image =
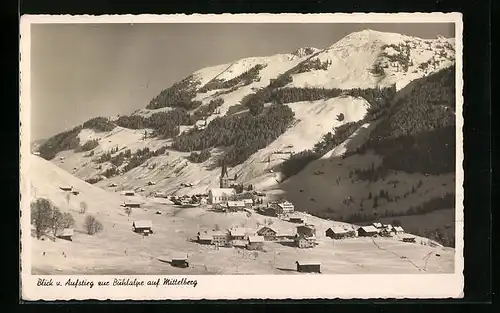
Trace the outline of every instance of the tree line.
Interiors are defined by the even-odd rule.
[[[228,166],[233,166],[242,163],[252,154],[268,145],[284,132],[294,119],[294,112],[289,107],[282,105],[273,105],[268,107],[265,113],[257,115],[235,116],[225,116],[216,118],[203,130],[194,130],[182,134],[173,140],[172,148],[185,152],[202,150],[215,147],[231,147],[225,155]]]
[[[398,100],[385,119],[380,122],[371,134],[369,140],[361,147],[360,153],[370,148],[383,157],[383,164],[386,168],[413,173],[441,174],[455,172],[455,148],[456,144],[455,129],[455,68],[454,66],[420,79],[412,84],[412,89]]]
[[[196,88],[200,83],[192,74],[179,82],[174,83],[171,87],[161,91],[157,96],[150,101],[146,108],[149,109],[157,109],[165,107],[174,107],[183,108],[189,110],[199,107],[202,103],[199,101],[195,101],[191,100],[196,96]]]
[[[259,74],[260,70],[261,70],[267,66],[267,64],[258,64],[241,74],[229,80],[214,79],[210,81],[198,90],[201,94],[207,92],[211,90],[220,89],[226,89],[231,88],[237,86],[245,86],[250,84],[253,82],[260,80]]]

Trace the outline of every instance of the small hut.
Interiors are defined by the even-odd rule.
[[[198,232],[197,241],[199,244],[203,244],[208,245],[212,244],[213,238],[212,234],[205,231],[206,232]]]
[[[72,241],[72,237],[74,233],[74,230],[69,228],[65,228],[57,237],[57,238],[69,241]]]
[[[171,265],[175,267],[177,267],[184,268],[189,267],[188,256],[184,254],[182,255],[180,255],[172,257],[171,261]]]
[[[312,261],[296,261],[297,268],[297,272],[312,273],[321,273],[321,264],[320,262]]]
[[[134,221],[133,224],[133,231],[137,233],[143,234],[144,236],[148,236],[148,235],[153,233],[152,226],[152,221],[150,220],[140,220],[138,221]]]
[[[140,203],[136,202],[125,202],[124,205],[126,207],[134,208],[138,208],[142,205]]]
[[[247,248],[250,250],[259,250],[263,248],[264,242],[264,237],[262,236],[250,236],[249,235]]]
[[[379,230],[373,226],[363,226],[358,229],[358,236],[365,237],[371,237],[378,234],[379,232]]]
[[[128,196],[133,196],[135,195],[135,191],[131,190],[126,190],[128,191],[124,191],[123,194],[123,195]]]

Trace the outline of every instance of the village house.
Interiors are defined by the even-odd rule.
[[[125,207],[136,208],[140,208],[141,206],[141,204],[137,202],[125,202],[123,206]]]
[[[312,248],[316,246],[317,244],[316,237],[314,236],[306,236],[302,234],[297,234],[294,240],[296,247],[303,249],[306,248]]]
[[[350,237],[354,237],[355,233],[354,230],[348,230],[342,227],[337,226],[333,226],[335,227],[328,228],[325,233],[326,236],[331,238],[334,239],[341,239]]]
[[[320,266],[321,268],[321,264],[320,262],[310,261],[296,261],[297,268],[297,272],[312,273],[321,273]]]
[[[214,231],[212,234],[212,244],[213,244],[219,247],[221,246],[225,246],[228,244],[229,240],[229,238],[228,233],[221,231]]]
[[[402,240],[403,242],[414,243],[416,242],[416,238],[414,237],[404,237]]]
[[[400,226],[395,226],[394,229],[394,233],[398,235],[400,235],[404,233],[404,229]]]
[[[74,230],[70,228],[65,228],[57,237],[57,238],[69,241],[72,241],[72,237],[74,233]]]
[[[233,240],[232,242],[232,246],[235,248],[243,249],[246,248],[247,244],[248,244],[248,240]]]
[[[378,222],[375,222],[371,225],[377,229],[379,229],[379,230],[384,228],[383,224]]]
[[[275,209],[277,214],[280,215],[286,215],[290,214],[294,212],[294,206],[291,202],[285,201],[275,204]]]
[[[153,233],[152,226],[152,221],[150,220],[137,220],[139,221],[134,221],[132,227],[133,225],[133,231],[137,233],[143,234],[144,236],[148,236],[148,235]]]
[[[60,186],[60,189],[64,191],[72,191],[73,187],[71,186]]]
[[[373,226],[371,225],[369,226],[365,226],[358,228],[358,236],[363,237],[371,237],[378,234],[379,232],[379,230]]]
[[[232,188],[212,188],[214,189],[210,189],[208,197],[209,197],[209,202],[212,204],[216,204],[226,202],[232,200],[236,194],[236,190]]]
[[[205,231],[203,232],[198,232],[197,241],[200,244],[204,244],[208,245],[212,244],[213,238],[212,234]]]
[[[177,267],[184,268],[189,267],[188,256],[184,254],[182,255],[180,255],[172,257],[171,261],[171,265],[175,267]]]
[[[267,226],[265,226],[263,227],[257,231],[257,235],[264,237],[264,240],[267,241],[272,241],[276,240],[277,234],[277,232],[273,229]]]
[[[305,224],[303,225],[297,226],[297,233],[298,235],[302,235],[306,237],[311,237],[316,235],[316,230],[313,224]]]
[[[296,216],[293,216],[289,217],[289,222],[293,223],[297,223],[300,224],[304,223],[304,219],[302,217]]]
[[[263,248],[264,242],[264,237],[260,236],[249,236],[248,241],[247,249],[252,250],[260,250]]]
[[[244,210],[245,208],[246,207],[244,202],[242,201],[227,201],[226,207],[227,205],[227,211],[231,212],[235,212]]]
[[[392,236],[395,232],[394,227],[392,225],[388,224],[389,225],[384,225],[384,226],[380,232],[382,235],[387,236]]]
[[[253,205],[253,200],[251,199],[244,199],[242,200],[245,206],[245,208],[250,209],[252,209]]]
[[[229,232],[232,241],[233,240],[244,240],[246,237],[246,230],[243,228],[233,228],[235,229],[231,229]]]

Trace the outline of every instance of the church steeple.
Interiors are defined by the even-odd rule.
[[[220,178],[220,188],[229,188],[229,178],[227,168],[225,161],[225,159],[223,159],[222,162],[222,168]]]

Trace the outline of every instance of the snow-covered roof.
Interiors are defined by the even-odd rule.
[[[299,264],[300,265],[321,265],[321,262],[317,261],[305,260],[302,261],[297,261],[295,262]]]
[[[152,221],[150,220],[137,220],[139,221],[134,221],[134,223],[133,224],[135,228],[152,228]]]
[[[133,190],[127,190],[123,191],[123,194],[135,194],[135,191]]]
[[[375,227],[371,225],[369,226],[364,226],[359,228],[362,229],[366,232],[378,232],[378,229]]]
[[[328,229],[330,229],[336,234],[341,234],[346,233],[349,231],[345,229],[342,227],[338,226],[334,226],[330,228]]]
[[[183,253],[178,253],[180,254],[176,254],[173,256],[171,258],[172,261],[177,260],[187,260],[188,258],[187,254]]]
[[[277,205],[282,208],[294,208],[294,205],[290,202],[286,201],[284,202],[278,203]]]
[[[253,200],[251,199],[243,199],[243,201],[242,199],[243,203],[248,204],[253,204]]]
[[[206,233],[200,233],[199,237],[198,235],[199,240],[212,240],[213,238],[212,234]]]
[[[383,227],[382,223],[376,222],[377,223],[373,223],[372,225],[377,228],[382,228]]]
[[[242,201],[227,201],[227,206],[230,207],[240,207],[245,206],[245,203]]]
[[[221,231],[215,231],[211,232],[211,235],[214,236],[225,236],[226,234],[225,232]]]
[[[394,229],[396,232],[404,232],[404,229],[400,226],[395,226]]]
[[[248,242],[247,240],[233,240],[232,243],[233,246],[246,246]]]
[[[63,230],[59,236],[73,236],[74,232],[74,230],[70,228],[67,228],[63,229]]]
[[[230,235],[233,236],[245,236],[246,230],[243,228],[234,228],[236,229],[231,229],[230,231]]]
[[[249,240],[250,243],[255,243],[264,242],[264,237],[262,236],[249,236],[248,240]]]
[[[212,195],[213,196],[218,197],[230,195],[234,195],[236,194],[236,190],[232,188],[214,188],[210,190],[210,192]]]

